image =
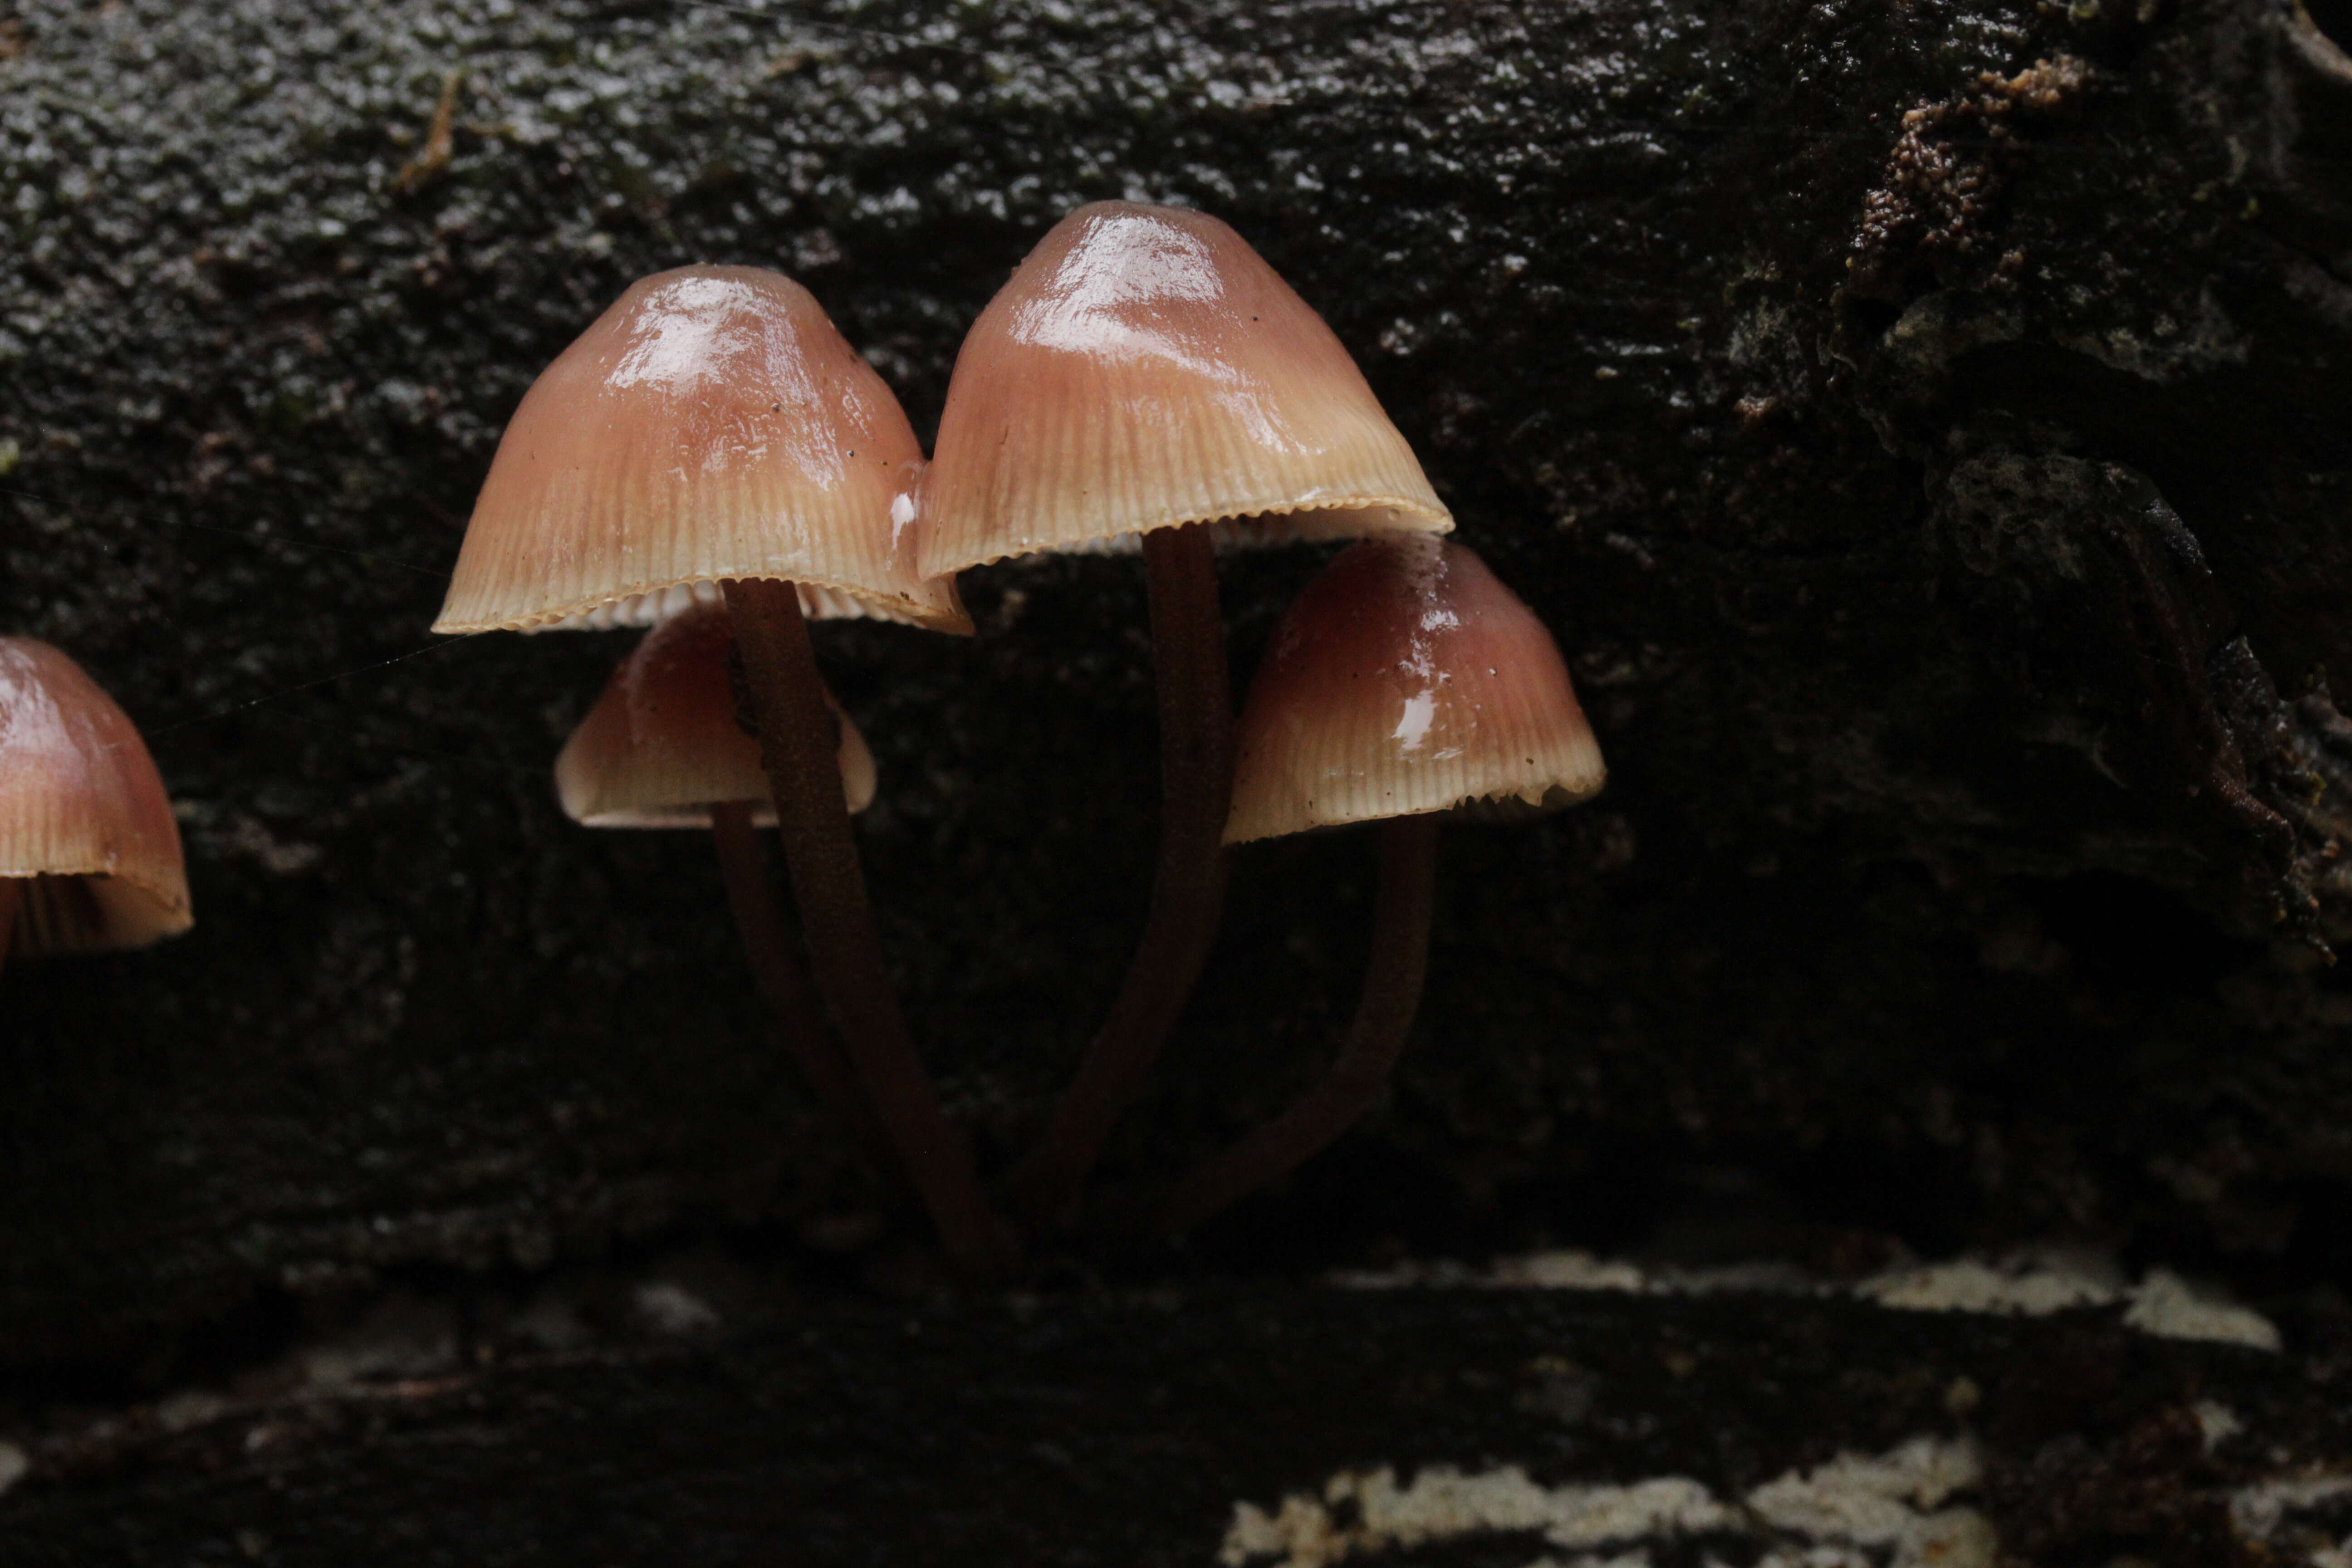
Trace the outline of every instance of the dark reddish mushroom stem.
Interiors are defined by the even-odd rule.
[[[5,968],[19,906],[21,878],[0,878],[0,968]]]
[[[1164,795],[1158,858],[1145,931],[1109,1016],[1083,1057],[1077,1075],[1057,1104],[1043,1141],[1012,1174],[1011,1194],[1016,1214],[1034,1227],[1063,1223],[1074,1209],[1105,1139],[1140,1089],[1195,984],[1216,935],[1226,882],[1223,837],[1231,800],[1233,719],[1223,622],[1208,524],[1149,531],[1143,538],[1157,686]]]
[[[765,855],[753,823],[751,802],[712,802],[709,807],[715,847],[730,906],[757,987],[782,1029],[788,1047],[826,1111],[853,1141],[876,1174],[890,1184],[904,1181],[904,1173],[887,1135],[861,1090],[854,1071],[833,1037],[802,964],[795,959],[769,881]]]
[[[1152,1212],[1150,1228],[1164,1236],[1186,1231],[1242,1197],[1276,1181],[1327,1146],[1355,1122],[1376,1100],[1408,1040],[1423,987],[1434,894],[1438,816],[1424,813],[1383,822],[1372,936],[1360,1003],[1341,1048],[1323,1078],[1277,1117],[1182,1177],[1163,1195]]]
[[[759,721],[761,747],[813,970],[865,1091],[951,1257],[970,1276],[985,1280],[1005,1278],[1018,1266],[1019,1242],[986,1202],[967,1151],[945,1116],[916,1051],[889,982],[843,793],[836,734],[793,584],[772,580],[730,580],[722,585]]]

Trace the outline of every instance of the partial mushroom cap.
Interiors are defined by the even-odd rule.
[[[708,828],[712,802],[754,801],[753,822],[772,826],[776,818],[758,742],[740,726],[728,664],[731,635],[724,612],[698,608],[656,626],[615,671],[605,691],[564,745],[554,768],[559,798],[568,816],[593,827]],[[874,759],[860,731],[827,694],[840,728],[838,757],[848,810],[859,813],[872,802],[877,783]]]
[[[1151,530],[1219,520],[1249,520],[1220,531],[1231,542],[1275,542],[1449,530],[1452,520],[1352,360],[1324,322],[1229,226],[1196,211],[1106,201],[1079,208],[1048,232],[973,325],[959,354],[923,492],[922,571],[941,574],[1015,553],[1080,549]]]
[[[24,879],[13,946],[26,954],[136,948],[189,929],[193,921],[180,838],[163,782],[137,730],[117,704],[62,652],[29,638],[0,637],[0,878]]]
[[[478,500],[436,632],[649,623],[699,584],[732,578],[793,580],[809,615],[867,615],[967,634],[972,628],[950,580],[919,575],[914,495],[922,454],[900,405],[877,373],[847,345],[811,294],[785,277],[751,267],[688,267],[638,280],[550,366],[527,392],[505,433]]]
[[[1236,774],[1225,841],[1235,843],[1328,826],[1444,810],[1469,802],[1507,800],[1542,810],[1575,804],[1600,791],[1606,770],[1555,641],[1537,616],[1467,547],[1425,536],[1367,541],[1339,555],[1286,611],[1253,684],[1236,734]]]

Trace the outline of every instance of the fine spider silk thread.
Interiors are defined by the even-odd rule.
[[[454,637],[445,637],[393,656],[285,685],[223,708],[141,727],[142,736],[151,742],[163,736],[242,715],[323,732],[347,734],[352,731],[288,712],[268,710],[268,705],[283,698],[403,664],[434,651],[471,641],[472,634]],[[291,535],[164,518],[148,518],[141,524],[185,530],[235,539],[257,547],[281,546],[335,554],[446,582],[448,574],[391,557]],[[508,775],[535,777],[542,771],[404,741],[397,749],[402,755],[456,763]],[[0,484],[0,494],[69,512],[70,508],[55,497],[20,486]]]

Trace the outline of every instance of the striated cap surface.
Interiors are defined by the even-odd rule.
[[[724,611],[701,606],[660,623],[617,668],[602,697],[571,736],[554,765],[558,795],[567,815],[591,827],[707,828],[713,802],[754,801],[753,822],[767,826],[776,821],[757,740],[740,727],[728,664],[731,636]],[[874,760],[859,731],[835,704],[841,734],[838,754],[848,810],[861,812],[872,801],[877,783]]]
[[[1248,519],[1248,526],[1220,531],[1228,542],[1266,542],[1449,530],[1452,520],[1352,360],[1324,322],[1227,224],[1192,210],[1110,202],[1082,206],[1051,229],[978,319],[960,351],[923,495],[922,570],[942,574],[1012,554],[1073,549],[1181,523]]]
[[[180,838],[163,782],[137,730],[117,704],[63,653],[33,638],[0,637],[0,877],[26,879],[13,939],[16,952],[38,953],[139,947],[185,930],[193,923]]]
[[[650,623],[679,589],[725,579],[788,579],[801,584],[807,613],[869,615],[957,632],[971,630],[950,581],[919,576],[914,497],[922,455],[903,411],[879,375],[852,350],[805,289],[776,273],[745,267],[688,267],[635,282],[530,387],[505,433],[470,520],[437,632]]]
[[[1606,773],[1555,640],[1536,616],[1466,547],[1426,535],[1362,542],[1339,555],[1286,611],[1254,681],[1236,733],[1236,773],[1225,840],[1235,843],[1328,826],[1443,810],[1469,802],[1506,799],[1540,809],[1573,804],[1600,791]]]

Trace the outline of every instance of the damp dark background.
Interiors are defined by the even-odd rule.
[[[628,638],[426,634],[499,429],[530,377],[635,276],[694,260],[776,266],[804,280],[930,432],[962,330],[1030,244],[1071,205],[1102,196],[1199,205],[1234,222],[1347,342],[1477,547],[1562,641],[1613,769],[1598,803],[1535,827],[1449,827],[1430,994],[1391,1098],[1344,1146],[1175,1252],[1081,1261],[1130,1279],[1267,1274],[1552,1244],[1702,1261],[1774,1255],[1830,1269],[2055,1237],[2221,1276],[2257,1301],[2322,1298],[2352,1261],[2352,993],[2324,951],[2352,930],[2336,851],[2352,751],[2328,690],[2352,679],[2352,80],[2344,8],[2222,0],[1858,4],[553,5],[0,5],[0,626],[71,652],[148,731],[186,834],[198,927],[150,953],[11,969],[0,980],[0,1363],[16,1388],[152,1389],[383,1290],[535,1273],[655,1247],[713,1246],[854,1282],[868,1194],[787,1068],[734,950],[708,846],[693,835],[583,832],[557,812],[548,767]],[[1022,1146],[1111,992],[1141,915],[1157,790],[1149,659],[1134,563],[1015,563],[967,575],[976,640],[852,623],[819,628],[820,655],[882,767],[861,837],[903,996],[949,1101],[992,1163]],[[1224,937],[1173,1051],[1109,1156],[1112,1190],[1177,1169],[1306,1082],[1352,1002],[1370,891],[1367,837],[1338,833],[1240,853]],[[1318,555],[1236,557],[1223,574],[1237,678]],[[446,159],[428,126],[456,72]]]

